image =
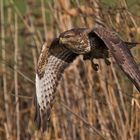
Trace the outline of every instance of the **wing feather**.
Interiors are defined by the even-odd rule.
[[[94,29],[93,30],[93,31],[105,44],[115,59],[117,63],[124,72],[133,83],[135,85],[139,92],[140,92],[140,71],[130,51],[126,44],[121,39],[118,35],[117,33],[110,29],[102,27],[98,27]]]
[[[48,122],[50,118],[51,108],[53,104],[55,97],[55,91],[62,74],[64,71],[66,67],[68,67],[71,62],[76,58],[77,54],[75,54],[69,50],[65,47],[59,44],[59,40],[57,39],[56,38],[48,49],[48,45],[44,45],[42,49],[43,50],[40,55],[38,63],[36,78],[36,103],[35,101],[36,109],[35,120],[37,124],[37,127],[42,129],[43,131],[46,130],[48,123]]]

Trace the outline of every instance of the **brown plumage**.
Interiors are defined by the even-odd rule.
[[[59,42],[58,38],[54,39],[51,45],[49,46],[45,43],[42,48],[42,50],[39,58],[38,63],[36,78],[36,94],[35,101],[36,109],[35,120],[37,123],[37,127],[42,129],[43,131],[47,128],[48,122],[50,118],[51,107],[52,107],[55,95],[55,91],[59,81],[61,77],[61,75],[66,67],[76,58],[77,54],[73,53],[69,50],[64,47],[64,45],[60,45]]]
[[[109,50],[113,57],[115,58],[116,62],[128,77],[133,83],[139,91],[140,93],[140,71],[129,49],[126,44],[130,44],[123,41],[121,39],[116,32],[115,32],[108,28],[108,29],[102,27],[98,27],[93,30],[93,31],[105,44],[106,46]]]
[[[82,54],[84,57],[84,59],[91,59],[93,67],[96,71],[98,69],[98,65],[93,63],[94,58],[98,59],[101,58],[105,60],[105,63],[109,65],[110,63],[107,58],[109,58],[110,52],[115,59],[117,63],[125,73],[128,77],[134,84],[140,92],[140,72],[132,56],[130,51],[127,47],[127,44],[131,45],[131,43],[126,43],[122,41],[116,32],[115,32],[110,29],[98,26],[92,30],[85,28],[77,28],[69,30],[60,34],[59,38],[53,40],[50,46],[45,43],[42,48],[42,50],[38,62],[36,77],[36,100],[35,98],[36,111],[35,120],[37,123],[38,128],[40,128],[44,131],[46,129],[48,122],[50,118],[51,108],[53,104],[55,96],[55,91],[59,81],[60,81],[61,76],[65,69],[78,55]],[[132,43],[133,47],[135,43]]]

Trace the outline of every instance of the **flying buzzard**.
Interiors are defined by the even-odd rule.
[[[92,62],[92,65],[95,70],[98,70],[98,64],[95,64],[93,61],[94,58],[98,59],[100,58],[104,59],[105,63],[108,65],[110,64],[109,60],[110,54],[115,58],[116,62],[128,77],[131,80],[140,93],[140,71],[130,51],[128,46],[133,46],[137,44],[133,43],[130,43],[122,41],[118,34],[112,30],[108,28],[98,26],[91,30],[87,28],[75,28],[61,33],[59,37],[54,39],[49,47],[46,42],[42,48],[41,53],[39,57],[36,75],[36,98],[35,102],[36,108],[35,120],[37,123],[37,127],[42,129],[44,131],[50,118],[51,108],[53,104],[55,96],[55,91],[62,74],[67,66],[68,67],[71,62],[79,55],[83,55],[84,60],[89,58]]]

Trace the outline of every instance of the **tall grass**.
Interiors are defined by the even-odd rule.
[[[117,31],[121,35],[124,40],[131,41],[136,41],[140,42],[140,14],[138,9],[140,9],[140,4],[138,0],[133,1],[117,0],[119,1],[79,0],[59,0],[55,1],[47,0],[36,1],[32,0],[22,1],[5,0],[0,0],[0,55],[0,139],[3,140],[21,140],[94,140],[140,140],[140,96],[138,92],[132,84],[122,72],[115,63],[113,59],[111,59],[111,66],[106,66],[102,60],[96,60],[100,65],[98,73],[93,70],[89,61],[83,61],[81,56],[76,59],[69,68],[67,68],[57,89],[56,96],[56,101],[52,111],[49,130],[44,133],[37,131],[33,118],[35,112],[32,99],[35,93],[35,86],[34,82],[35,78],[35,70],[40,49],[44,41],[50,43],[53,38],[59,35],[59,33],[73,27],[93,27],[97,21],[101,21]],[[131,50],[138,64],[140,63],[140,46],[139,46]]]

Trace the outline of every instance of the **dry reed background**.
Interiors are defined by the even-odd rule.
[[[46,39],[49,43],[52,38],[57,36],[62,31],[75,27],[88,27],[92,28],[95,24],[95,20],[101,20],[109,26],[114,28],[127,41],[140,41],[140,2],[136,0],[133,1],[129,0],[128,3],[124,0],[113,1],[109,0],[42,0],[28,0],[24,1],[20,0],[0,0],[0,82],[0,140],[84,140],[140,140],[140,96],[138,92],[124,74],[120,70],[112,59],[112,64],[110,67],[106,66],[102,60],[97,61],[100,65],[100,70],[96,73],[91,67],[90,62],[83,62],[82,58],[80,57],[66,70],[61,81],[57,91],[57,97],[56,102],[52,110],[51,121],[49,131],[44,133],[37,131],[33,120],[34,110],[32,98],[35,93],[35,87],[34,82],[36,65],[41,46]],[[132,49],[136,62],[140,64],[140,45],[136,48]]]

